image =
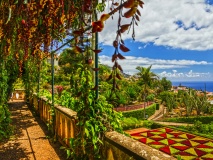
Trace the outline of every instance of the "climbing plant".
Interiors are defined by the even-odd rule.
[[[120,89],[115,79],[121,79],[120,73],[122,69],[117,60],[126,58],[120,53],[130,51],[125,45],[121,35],[131,28],[133,40],[135,37],[135,31],[134,26],[138,24],[140,15],[139,6],[143,8],[143,2],[140,0],[123,0],[117,1],[111,0],[103,0],[100,2],[97,0],[47,0],[16,0],[8,1],[0,0],[0,33],[0,51],[1,55],[4,59],[10,55],[14,56],[19,67],[19,75],[23,77],[27,94],[29,97],[30,89],[34,88],[39,76],[35,74],[40,72],[40,61],[48,57],[50,52],[55,48],[58,48],[59,41],[63,41],[64,37],[69,39],[62,46],[70,43],[76,54],[81,54],[82,60],[78,62],[77,69],[78,74],[71,78],[70,82],[74,87],[75,90],[71,96],[75,97],[75,105],[78,106],[77,111],[78,118],[77,125],[79,129],[75,138],[70,140],[72,148],[68,149],[68,155],[75,159],[95,159],[100,158],[100,150],[104,133],[109,130],[120,129],[119,122],[120,116],[112,110],[112,106],[107,103],[103,97],[96,97],[95,92],[99,87],[93,84],[92,72],[96,72],[100,69],[91,66],[93,60],[90,55],[102,52],[98,47],[94,48],[90,43],[90,38],[93,33],[101,32],[104,28],[104,22],[118,12],[118,25],[116,31],[116,37],[113,43],[115,50],[111,60],[114,64],[112,73],[107,80],[112,80],[112,93]],[[94,18],[98,10],[103,12],[107,1],[111,4],[109,13],[102,14],[99,19]],[[127,18],[131,19],[129,24],[123,24],[123,19]],[[72,79],[74,77],[74,83]]]
[[[76,136],[74,139],[70,139],[70,148],[64,148],[67,150],[68,156],[74,159],[97,159],[101,158],[101,155],[103,144],[104,133],[111,130],[116,130],[121,131],[120,121],[121,115],[113,110],[113,106],[107,103],[105,97],[100,96],[97,100],[95,94],[95,87],[93,87],[92,75],[91,70],[92,68],[88,62],[89,61],[85,61],[81,64],[72,69],[77,70],[76,74],[70,77],[75,76],[75,81],[71,81],[71,91],[70,93],[72,98],[68,106],[77,112],[77,127]]]
[[[1,59],[0,62],[0,141],[4,138],[8,137],[11,133],[11,129],[10,124],[11,120],[10,119],[10,115],[9,111],[7,107],[7,101],[9,96],[8,92],[9,88],[8,83],[10,82],[9,79],[8,74],[9,76],[8,69],[6,66],[7,60],[5,60]],[[1,58],[1,54],[0,56]]]

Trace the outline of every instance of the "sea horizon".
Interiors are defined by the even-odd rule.
[[[205,90],[209,92],[213,92],[213,81],[186,81],[182,80],[184,81],[171,81],[173,86],[179,86],[181,83],[181,86],[185,86],[189,88],[192,88],[196,90],[200,90],[205,91]]]

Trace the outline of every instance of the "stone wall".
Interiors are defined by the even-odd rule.
[[[108,160],[147,160],[174,160],[175,158],[163,153],[163,152],[159,151],[148,146],[125,135],[119,133],[115,131],[111,132],[108,132],[105,134],[103,154],[104,158]],[[75,121],[77,113],[68,108],[61,106],[59,106],[55,105],[55,123],[53,123],[53,127],[55,131],[55,133],[58,139],[63,145],[68,145],[69,147],[69,138],[73,138],[75,134]],[[30,100],[30,104],[34,107],[37,112],[42,120],[46,123],[50,123],[51,122],[53,117],[51,116],[49,111],[51,103],[50,105],[45,98],[38,98],[35,94]]]

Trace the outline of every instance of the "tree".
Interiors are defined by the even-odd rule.
[[[171,89],[172,85],[172,82],[166,79],[166,77],[163,77],[160,81],[160,83],[162,87],[163,91],[167,91]]]
[[[166,98],[166,105],[168,109],[169,112],[173,111],[171,110],[173,109],[177,106],[176,97],[176,95],[172,93],[170,93]]]
[[[152,86],[153,81],[157,80],[158,78],[158,77],[155,73],[151,72],[151,69],[152,65],[151,65],[147,68],[139,66],[135,68],[140,72],[137,73],[138,79],[138,83],[140,87],[141,85],[140,95],[140,99],[143,99],[144,105],[144,119],[145,117],[145,106],[146,98],[148,95],[148,94],[152,92],[151,86]]]
[[[189,91],[179,91],[178,95],[179,97],[179,105],[185,108],[186,112],[186,116],[190,116],[194,108],[194,111],[195,109],[198,117],[201,113],[202,112],[208,112],[209,110],[210,105],[209,103],[205,92],[203,93],[197,91],[192,89],[187,90]]]
[[[111,68],[108,66],[103,64],[99,64],[99,75],[100,81],[106,81],[106,80],[109,76],[111,72]]]
[[[173,108],[175,108],[177,105],[176,98],[176,94],[168,91],[164,91],[160,93],[161,103],[164,103],[167,107],[169,112],[171,112]]]
[[[193,91],[192,97],[192,101],[195,111],[196,109],[197,115],[198,117],[201,113],[202,112],[207,111],[210,104],[207,99],[206,92],[202,93],[198,92],[194,90]]]
[[[192,98],[193,98],[192,94],[192,90],[189,89],[188,91],[182,91],[182,90],[178,92],[178,98],[179,96],[178,104],[179,104],[181,108],[185,108],[186,114],[186,116],[190,116],[192,112],[193,106]],[[182,116],[182,111],[181,114]]]

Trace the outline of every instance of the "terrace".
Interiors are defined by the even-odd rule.
[[[36,159],[40,160],[45,159],[66,159],[66,152],[59,148],[62,146],[70,148],[70,138],[75,138],[76,122],[76,112],[64,107],[55,105],[55,123],[51,127],[55,132],[54,136],[54,140],[57,140],[57,142],[53,142],[53,140],[50,136],[50,131],[48,131],[48,128],[51,123],[53,117],[52,117],[50,112],[51,104],[46,101],[48,100],[44,97],[39,99],[35,94],[27,105],[24,101],[24,96],[13,97],[13,101],[9,101],[9,107],[12,114],[12,120],[14,125],[16,125],[15,132],[16,134],[8,141],[1,143],[0,148],[0,156],[1,160],[15,159]],[[151,159],[155,158],[164,159],[175,159],[173,157],[139,142],[138,141],[117,132],[114,131],[105,133],[104,144],[104,154],[105,158],[118,160],[121,159]],[[20,94],[20,95],[24,95],[24,92],[17,90]]]
[[[132,78],[131,82],[120,82],[123,77],[123,70],[118,61],[126,58],[121,54],[129,51],[122,38],[123,33],[132,30],[132,38],[135,39],[135,27],[139,23],[141,14],[139,10],[143,8],[143,0],[128,0],[112,3],[108,13],[101,14],[97,19],[97,12],[104,12],[107,1],[87,0],[72,1],[68,0],[30,0],[16,0],[12,1],[0,1],[0,49],[0,141],[0,160],[41,159],[87,159],[91,160],[98,159],[118,160],[123,159],[163,159],[192,158],[212,159],[212,140],[200,137],[185,132],[181,132],[165,127],[154,130],[140,129],[123,132],[121,124],[122,115],[113,108],[136,101],[143,101],[143,105],[119,108],[117,110],[126,110],[125,115],[136,115],[143,120],[150,117],[156,109],[155,104],[149,107],[149,99],[154,99],[155,89],[159,89],[160,80],[154,83],[157,77],[151,70],[152,64],[147,68],[139,66],[135,69],[139,71],[136,78]],[[98,45],[98,33],[104,29],[105,21],[114,15],[118,13],[117,27],[112,27],[115,31],[115,38],[112,42],[114,50],[112,54],[112,69],[101,77],[104,85],[99,84],[100,72],[107,71],[106,66],[104,71],[100,69],[98,62],[98,55],[102,50]],[[63,47],[66,47],[61,61],[57,63],[55,57]],[[18,89],[13,91],[15,85],[20,78],[25,90]],[[127,87],[131,86],[121,93],[121,86]],[[55,71],[59,63],[63,69]],[[128,112],[129,108],[134,108],[136,112]],[[127,24],[123,24],[127,19],[132,19]],[[49,56],[51,65],[46,62]],[[201,113],[198,107],[197,116]],[[63,75],[55,74],[63,71]],[[128,96],[122,96],[128,92]],[[167,110],[173,110],[172,106]]]
[[[38,98],[36,94],[33,95],[28,103],[24,102],[24,92],[20,90],[15,91],[22,96],[13,97],[13,101],[9,101],[9,108],[12,114],[12,120],[15,127],[15,135],[7,142],[1,143],[0,151],[0,156],[1,160],[15,159],[66,159],[67,154],[65,150],[60,149],[62,145],[68,149],[70,146],[70,139],[75,138],[75,130],[79,130],[76,125],[77,119],[76,113],[68,108],[61,106],[55,105],[55,123],[51,124],[53,118],[50,111],[51,105],[45,97]],[[213,158],[213,140],[166,127],[155,129],[148,129],[142,128],[125,131],[132,136],[130,137],[115,131],[105,133],[104,144],[104,158],[109,159],[117,160],[124,159],[175,159],[179,157],[182,159],[195,159],[199,158],[208,160]],[[54,131],[54,138],[51,138],[52,131]],[[170,125],[170,122],[166,123]],[[175,125],[172,122],[171,125]]]

